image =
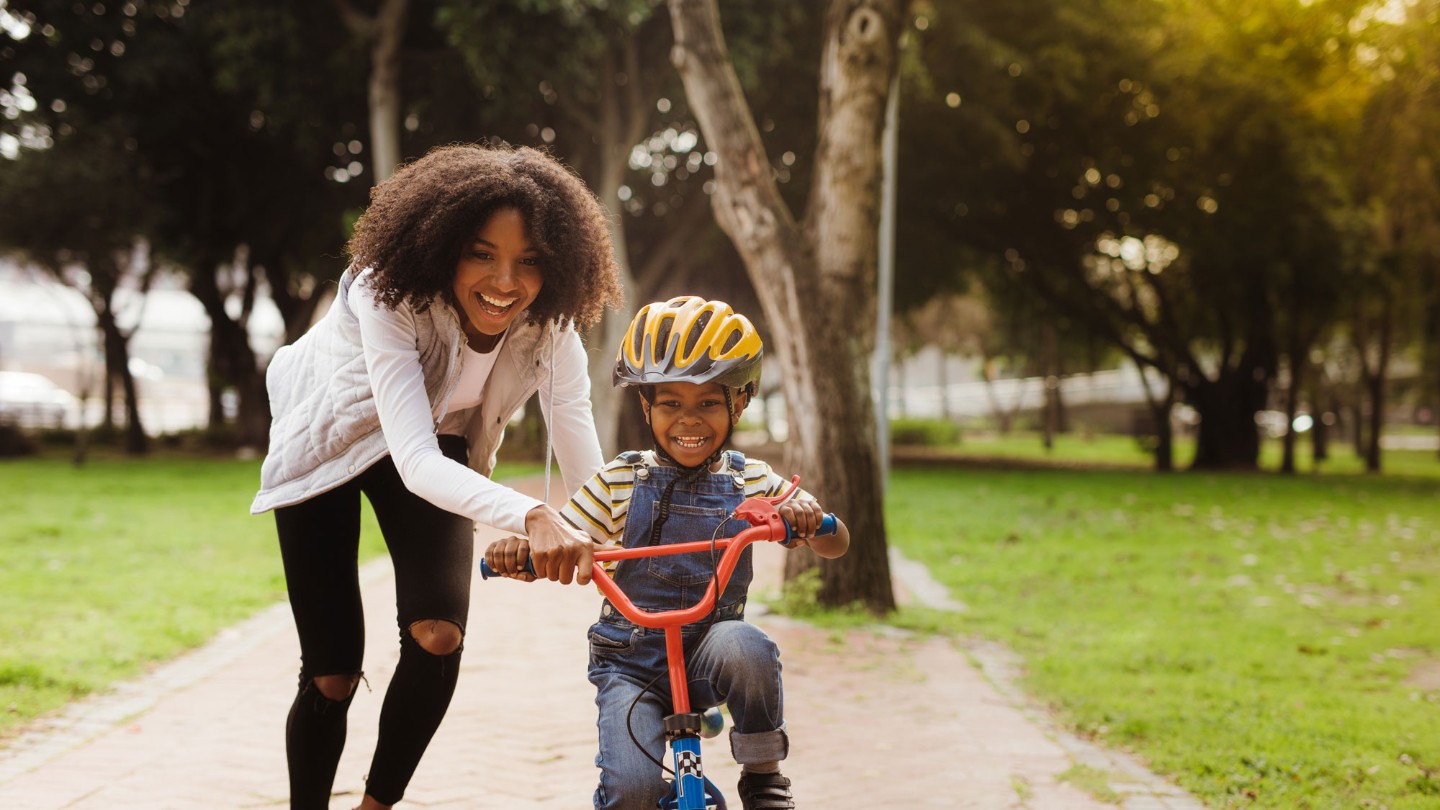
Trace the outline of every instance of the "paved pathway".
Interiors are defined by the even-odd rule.
[[[836,633],[769,615],[752,616],[782,647],[792,755],[785,765],[801,808],[922,807],[1055,810],[1112,809],[1062,778],[1079,764],[1107,772],[1125,810],[1198,810],[1202,805],[1127,759],[1061,733],[1012,686],[1012,664],[999,650],[882,632]],[[196,651],[109,695],[87,700],[0,750],[0,805],[28,810],[286,808],[283,726],[299,662],[287,606],[275,605]],[[477,576],[461,677],[454,702],[400,808],[587,808],[593,785],[593,692],[585,677],[585,633],[600,599],[594,588],[481,580]],[[378,707],[398,654],[393,623],[393,587],[385,560],[364,569],[369,635],[365,684],[352,707],[349,737],[331,808],[355,806],[373,745]],[[943,604],[948,597],[918,569],[897,559],[900,598]],[[723,743],[707,745],[707,774],[730,795],[739,772]],[[778,588],[781,548],[756,547],[758,590]]]

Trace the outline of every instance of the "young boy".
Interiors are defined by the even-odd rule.
[[[623,453],[587,482],[562,511],[563,516],[603,545],[631,547],[731,537],[749,525],[727,517],[746,497],[779,495],[790,485],[766,464],[725,448],[745,407],[758,390],[762,343],[751,322],[722,302],[682,297],[646,305],[634,318],[618,355],[613,379],[618,386],[637,388],[654,443],[653,451]],[[737,790],[745,810],[783,810],[794,807],[789,781],[778,769],[788,750],[778,649],[764,632],[742,620],[752,575],[751,552],[747,547],[718,603],[712,620],[685,627],[684,636],[691,706],[696,712],[724,703],[731,713],[731,753],[743,769]],[[590,633],[589,679],[597,688],[600,781],[594,796],[594,807],[651,810],[668,790],[659,764],[664,757],[663,719],[671,710],[663,631],[636,627],[606,601]],[[621,561],[608,571],[636,605],[648,611],[688,608],[698,601],[713,576],[709,554],[681,554]],[[835,535],[813,536],[825,512],[803,491],[777,508],[796,535],[790,548],[805,545],[824,558],[840,557],[848,549],[849,530],[839,521]],[[509,538],[490,545],[485,560],[499,573],[520,571],[526,551],[523,538]]]

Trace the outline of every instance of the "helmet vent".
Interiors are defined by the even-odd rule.
[[[707,310],[701,313],[697,318],[687,334],[683,354],[686,358],[690,356],[699,340],[704,333],[706,327],[712,316],[712,312]]]
[[[617,386],[641,386],[642,395],[647,387],[663,382],[687,382],[701,385],[714,381],[728,388],[752,387],[759,376],[762,342],[752,323],[722,301],[708,301],[692,296],[679,296],[669,300],[645,305],[635,315],[616,360],[613,379]]]
[[[631,333],[630,343],[633,356],[640,357],[644,346],[644,325],[643,321],[637,318]]]

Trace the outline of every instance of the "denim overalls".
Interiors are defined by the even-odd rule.
[[[594,797],[595,808],[653,808],[667,790],[660,768],[636,747],[630,732],[657,759],[664,760],[663,717],[671,712],[663,630],[637,627],[606,601],[590,633],[589,677],[597,689],[600,782]],[[752,577],[751,550],[746,548],[719,603],[713,626],[704,620],[683,629],[692,711],[726,703],[731,716],[731,750],[740,764],[780,761],[789,749],[784,727],[778,648],[761,630],[743,621],[746,594]],[[739,452],[727,451],[720,471],[675,483],[660,542],[666,544],[730,537],[749,526],[744,520],[731,520],[715,535],[716,528],[744,498],[744,458]],[[637,606],[650,611],[689,608],[701,598],[712,576],[710,554],[700,553],[623,560],[617,567],[614,580]],[[682,475],[680,468],[648,466],[639,452],[621,456],[635,468],[635,483],[628,509],[622,544],[626,547],[649,545],[652,523],[667,485]],[[653,680],[652,692],[634,701]]]

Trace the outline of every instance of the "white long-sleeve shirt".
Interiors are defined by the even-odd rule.
[[[524,515],[542,502],[489,479],[507,421],[537,391],[568,491],[574,491],[602,466],[591,410],[585,349],[574,329],[516,322],[494,352],[494,367],[484,381],[478,406],[451,413],[449,406],[464,364],[464,334],[453,308],[438,300],[421,313],[404,303],[391,310],[377,304],[361,271],[343,275],[337,299],[325,316],[297,342],[278,351],[266,374],[273,415],[270,451],[262,467],[261,488],[251,508],[253,514],[299,502],[346,482],[386,455],[391,456],[407,488],[441,508],[511,532],[524,533]],[[435,436],[442,429],[464,435],[471,450],[468,468],[442,455]]]

